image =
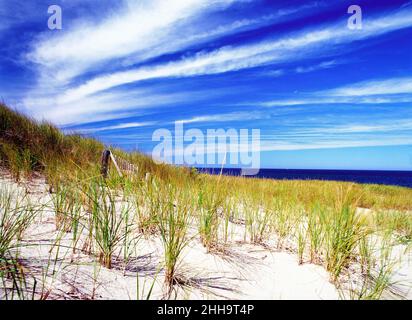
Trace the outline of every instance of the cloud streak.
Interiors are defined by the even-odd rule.
[[[265,115],[260,112],[234,112],[232,113],[225,113],[221,114],[211,115],[198,116],[187,119],[177,120],[186,124],[193,123],[203,123],[208,122],[206,123],[225,122],[244,121],[249,120],[268,119],[271,117],[267,114]]]
[[[198,75],[216,74],[256,67],[271,63],[296,60],[302,58],[302,50],[305,50],[305,58],[311,55],[318,55],[320,51],[326,51],[322,44],[329,43],[336,45],[378,36],[385,33],[412,26],[412,10],[404,13],[399,13],[388,16],[377,18],[368,22],[365,28],[358,33],[352,31],[338,24],[311,31],[307,31],[281,38],[237,47],[223,47],[214,51],[205,53],[201,52],[191,57],[154,66],[134,69],[122,72],[117,72],[97,77],[75,88],[68,90],[64,95],[63,99],[70,101],[84,97],[95,93],[126,84],[150,79],[174,77],[188,77]]]
[[[139,128],[156,125],[159,122],[153,121],[148,121],[146,122],[131,122],[114,125],[100,127],[81,129],[72,129],[73,131],[83,133],[95,133],[104,131],[108,131],[126,129],[132,129]]]
[[[166,51],[159,48],[166,44],[165,49],[169,49],[167,45],[183,35],[176,32],[170,34],[169,30],[176,31],[177,27],[182,33],[186,22],[201,13],[223,8],[233,3],[236,0],[172,0],[167,2],[159,0],[142,1],[128,0],[123,8],[99,22],[92,22],[82,21],[62,36],[58,35],[50,38],[50,34],[46,34],[34,43],[33,49],[27,56],[28,60],[32,61],[47,69],[58,69],[53,79],[63,83],[87,70],[107,61],[127,57],[133,54],[142,58],[150,52],[155,51],[159,54]]]
[[[287,106],[323,104],[375,104],[373,105],[382,104],[407,103],[412,102],[412,78],[408,77],[397,78],[378,80],[370,80],[357,83],[332,89],[310,93],[301,98],[279,100],[275,100],[259,102],[256,105],[268,107],[281,106]]]
[[[384,79],[382,80],[366,81],[355,84],[323,92],[325,95],[334,96],[353,96],[357,97],[361,96],[382,95],[404,94],[408,94],[412,95],[412,77],[401,77],[403,78]]]

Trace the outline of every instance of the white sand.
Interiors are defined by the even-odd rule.
[[[184,280],[182,285],[177,286],[177,297],[181,299],[339,299],[339,292],[329,281],[329,275],[322,266],[305,263],[299,266],[297,262],[297,256],[291,252],[271,250],[264,246],[248,244],[238,240],[243,238],[241,226],[232,225],[234,232],[239,232],[228,245],[224,253],[208,254],[196,236],[185,249],[182,261],[178,268],[179,277]],[[48,265],[48,259],[54,260],[58,248],[52,246],[58,236],[55,227],[53,212],[44,211],[37,219],[25,234],[20,254],[21,263],[38,279],[37,290],[39,292],[42,282],[46,284],[43,292],[49,291],[48,299],[129,299],[146,298],[152,284],[154,283],[151,299],[159,299],[164,297],[163,274],[161,267],[163,260],[163,247],[159,237],[140,238],[134,254],[126,265],[121,255],[115,259],[111,270],[101,267],[93,256],[82,253],[72,254],[70,233],[61,239],[57,265]],[[29,191],[31,199],[37,203],[47,203],[51,201],[47,186],[41,178],[34,179],[32,183],[18,186],[4,175],[0,179],[0,187],[6,185],[18,188],[25,188]],[[399,277],[412,279],[412,269],[410,264],[405,264],[399,271]],[[139,281],[139,293],[136,292]]]

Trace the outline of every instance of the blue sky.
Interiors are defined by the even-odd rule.
[[[75,131],[94,136],[109,144],[150,153],[156,143],[152,141],[152,133],[159,128],[174,129],[174,122],[184,120],[186,129],[233,128],[261,129],[261,168],[303,168],[412,170],[412,1],[317,1],[207,0],[131,1],[85,0],[53,1],[63,9],[63,30],[49,30],[47,26],[49,1],[16,1],[0,0],[0,95],[7,104],[36,118],[51,120],[67,132]],[[347,28],[347,10],[350,4],[358,4],[363,10],[363,27],[360,31]]]

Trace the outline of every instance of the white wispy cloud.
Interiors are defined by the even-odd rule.
[[[107,126],[99,127],[92,128],[72,129],[71,130],[82,133],[94,133],[103,131],[116,130],[127,129],[138,128],[156,125],[158,123],[155,121],[148,121],[144,122],[130,122]]]
[[[270,107],[277,106],[289,106],[315,104],[377,104],[400,103],[407,103],[412,102],[412,78],[408,77],[395,78],[376,80],[369,80],[327,90],[310,93],[301,98],[265,101],[256,103],[255,105]]]
[[[323,92],[323,94],[331,96],[356,96],[354,97],[362,96],[381,95],[404,94],[412,94],[412,77],[403,77],[401,78],[396,78],[379,80],[367,81],[362,82],[347,86],[326,91]]]
[[[66,81],[88,69],[98,66],[107,61],[115,59],[123,59],[122,65],[125,66],[167,53],[173,52],[193,44],[238,31],[246,30],[274,22],[283,19],[288,16],[321,6],[319,2],[314,2],[300,6],[283,9],[257,18],[236,20],[208,28],[203,23],[197,26],[200,19],[212,12],[225,9],[235,3],[250,2],[252,0],[170,0],[166,2],[161,0],[123,0],[124,4],[122,8],[102,20],[93,22],[81,21],[74,25],[69,25],[70,30],[50,38],[50,33],[43,34],[33,44],[32,51],[26,56],[29,60],[39,64],[41,68],[54,69],[54,73],[47,73],[57,81]]]
[[[156,93],[150,90],[133,90],[133,92],[125,91],[103,93],[98,95],[85,97],[74,101],[65,101],[61,99],[47,95],[31,96],[23,100],[24,108],[35,117],[40,119],[45,118],[59,125],[81,124],[88,122],[93,122],[123,118],[130,115],[141,115],[143,110],[148,108],[159,107],[186,101],[196,101],[205,95],[201,92],[191,92],[190,97],[186,92],[170,93]]]
[[[297,14],[304,13],[311,9],[322,7],[322,3],[316,1],[300,6],[295,6],[290,8],[277,10],[276,12],[261,16],[257,18],[248,19],[246,18],[230,22],[226,22],[215,27],[206,28],[207,32],[202,29],[196,30],[196,23],[193,23],[189,26],[193,33],[188,33],[186,26],[177,26],[173,33],[168,35],[168,41],[163,41],[161,45],[151,49],[147,55],[139,55],[126,58],[123,64],[125,66],[134,64],[149,56],[155,56],[167,52],[172,52],[195,43],[200,43],[203,41],[209,41],[219,37],[229,35],[234,33],[253,29],[278,22],[283,21],[289,17]],[[250,1],[242,0],[246,2]]]
[[[362,122],[355,122],[342,124],[328,123],[317,123],[314,120],[312,124],[306,122],[306,126],[302,127],[299,126],[292,128],[286,132],[282,131],[278,132],[269,133],[262,135],[261,150],[266,151],[298,150],[358,147],[386,146],[397,145],[406,145],[412,142],[411,134],[412,130],[412,123],[411,119],[396,120],[392,119],[382,119],[380,120],[374,120],[372,124],[366,124]]]
[[[312,72],[318,70],[331,68],[337,65],[338,63],[334,60],[330,60],[332,61],[325,61],[315,65],[309,66],[305,66],[297,67],[295,70],[296,73],[305,73]]]
[[[329,61],[325,61],[312,65],[307,65],[299,66],[292,68],[276,69],[270,70],[266,70],[261,73],[265,75],[266,76],[279,77],[286,74],[291,74],[295,73],[297,74],[308,73],[320,70],[333,68],[334,67],[342,63],[335,60],[327,60]]]
[[[139,68],[121,72],[117,72],[97,77],[75,88],[68,90],[63,97],[69,101],[118,86],[143,80],[170,77],[185,77],[198,75],[215,74],[255,67],[270,63],[296,60],[314,55],[319,55],[319,51],[325,51],[325,45],[337,45],[377,36],[395,30],[412,26],[412,11],[407,11],[373,19],[364,24],[364,29],[355,32],[339,24],[332,25],[309,31],[305,31],[285,37],[236,47],[223,47],[212,52],[201,52],[191,57],[154,66]]]
[[[313,129],[312,132],[325,134],[329,133],[330,134],[343,134],[366,133],[377,133],[399,131],[412,131],[412,120],[401,121],[397,120],[398,121],[391,121],[391,123],[371,125],[360,124],[348,125],[337,126],[328,128],[321,128]]]
[[[270,118],[270,115],[266,114],[256,111],[252,112],[239,112],[225,113],[212,115],[208,115],[198,116],[186,119],[178,120],[184,123],[192,123],[211,122],[209,123],[218,122],[225,122],[242,121],[251,120],[266,119]]]
[[[258,103],[247,103],[247,105],[253,104],[259,106],[273,107],[276,106],[294,106],[301,105],[318,104],[350,104],[354,105],[361,104],[379,104],[402,103],[407,103],[412,102],[412,96],[404,95],[398,96],[375,96],[371,97],[363,96],[364,97],[356,96],[320,96],[316,97],[312,96],[307,96],[303,98],[291,99],[284,99],[256,102]]]
[[[87,70],[114,59],[125,58],[133,55],[140,60],[177,49],[182,45],[187,45],[187,23],[193,20],[197,15],[224,8],[235,2],[241,2],[246,0],[171,0],[167,1],[157,0],[127,0],[122,9],[112,14],[101,21],[95,22],[82,21],[73,26],[67,32],[50,37],[50,33],[43,34],[33,45],[33,49],[26,57],[47,70],[53,69],[55,73],[48,73],[56,81],[65,82]]]
[[[323,149],[349,148],[354,147],[368,147],[385,146],[408,145],[412,144],[412,138],[408,137],[388,136],[384,138],[368,139],[361,140],[343,139],[330,139],[326,141],[306,142],[295,143],[288,141],[265,141],[261,142],[260,151],[287,151],[300,150]]]

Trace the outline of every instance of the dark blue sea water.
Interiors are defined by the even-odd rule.
[[[293,179],[304,180],[324,180],[345,181],[361,183],[393,185],[412,188],[412,171],[383,171],[361,170],[318,170],[296,169],[261,169],[258,175],[250,177],[260,178],[279,179],[295,180]],[[236,176],[240,175],[241,169],[235,169],[223,168],[223,174]],[[220,169],[214,168],[198,168],[199,171],[207,173],[216,174],[220,174]]]

